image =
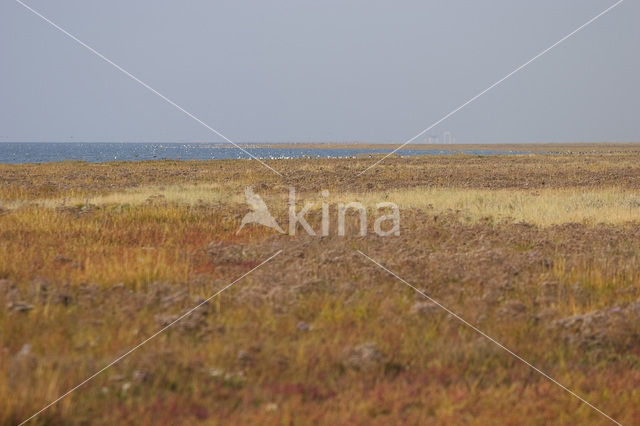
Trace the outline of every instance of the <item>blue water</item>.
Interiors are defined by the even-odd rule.
[[[208,144],[153,143],[0,143],[0,163],[37,163],[76,160],[91,162],[157,160],[161,159],[180,160],[243,159],[251,158],[239,149],[230,145]],[[323,149],[266,147],[247,145],[242,147],[259,159],[302,158],[350,158],[358,156],[390,153],[391,149]],[[487,150],[403,150],[396,152],[401,156],[424,155],[448,155],[458,153],[481,155],[491,155],[529,153],[522,151]]]

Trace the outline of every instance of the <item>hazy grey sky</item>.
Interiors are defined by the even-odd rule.
[[[403,142],[615,2],[611,0],[376,1],[372,0],[228,1],[111,0],[107,2],[80,0],[25,0],[28,4],[236,142],[321,141]],[[113,141],[222,141],[210,132],[11,0],[0,1],[0,140],[68,140]],[[640,1],[627,1],[430,132],[435,137],[448,130],[461,142],[640,141],[640,24]]]

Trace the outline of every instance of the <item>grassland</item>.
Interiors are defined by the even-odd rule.
[[[284,178],[251,161],[107,163],[97,164],[70,162],[40,165],[0,165],[0,424],[17,424],[279,250],[283,253],[35,418],[33,424],[463,424],[609,424],[609,420],[458,321],[356,252],[360,250],[466,319],[623,424],[640,424],[640,153],[627,147],[619,150],[592,149],[573,154],[484,157],[467,155],[388,159],[359,178],[354,176],[372,160],[280,160],[269,162]],[[288,187],[295,186],[300,201],[317,201],[308,218],[314,229],[320,228],[320,191],[330,190],[331,232],[328,237],[288,236],[254,224],[235,234],[247,208],[244,198],[244,186],[253,185],[281,224],[286,224]],[[401,235],[391,237],[357,236],[357,218],[350,215],[346,237],[335,235],[335,203],[360,200],[375,218],[375,203],[393,200],[401,209]]]

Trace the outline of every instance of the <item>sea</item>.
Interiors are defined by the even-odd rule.
[[[247,153],[230,144],[180,143],[92,143],[70,142],[0,142],[0,163],[7,163],[11,164],[56,162],[72,160],[90,162],[134,161],[155,160],[202,160],[247,159],[251,158]],[[306,148],[251,145],[239,145],[257,159],[324,158],[353,158],[371,156],[392,152],[392,149],[363,148]],[[522,151],[474,149],[461,150],[426,149],[401,149],[395,153],[400,156],[431,155],[451,155],[460,153],[485,156],[508,154],[524,154],[530,152]]]

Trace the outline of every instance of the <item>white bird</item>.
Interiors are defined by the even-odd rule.
[[[241,225],[236,234],[238,234],[243,227],[247,224],[254,223],[260,224],[277,230],[281,233],[284,233],[284,231],[270,213],[267,206],[260,196],[254,193],[252,187],[249,186],[245,188],[245,196],[248,204],[252,208],[253,212],[248,213],[243,217]]]

